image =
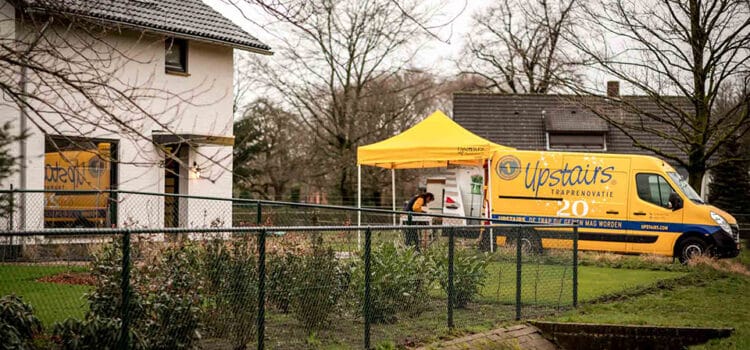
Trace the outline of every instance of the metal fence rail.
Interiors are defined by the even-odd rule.
[[[357,210],[352,208],[256,201],[179,197],[208,212],[231,216],[231,222],[171,227],[123,221],[122,213],[155,210],[143,204],[161,197],[150,194],[116,193],[116,216],[96,224],[103,227],[43,228],[30,229],[30,214],[24,227],[15,221],[0,233],[0,296],[15,294],[31,305],[44,328],[42,336],[52,347],[72,348],[71,344],[127,349],[178,348],[313,348],[318,347],[371,348],[380,345],[412,345],[432,339],[439,330],[474,327],[537,316],[577,305],[577,227],[569,226],[469,225],[392,225],[394,220],[417,223],[408,213],[379,210],[362,210],[364,226],[352,226]],[[36,209],[18,206],[19,201],[29,207],[35,194],[43,207],[45,193],[28,192],[23,199],[13,193],[14,208],[8,218],[16,219],[22,207],[28,213]],[[433,222],[456,218],[435,215]]]

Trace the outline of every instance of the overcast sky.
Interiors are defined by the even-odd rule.
[[[454,62],[461,54],[467,33],[470,28],[472,15],[486,7],[492,2],[488,1],[468,0],[422,0],[427,6],[441,3],[445,4],[442,8],[443,17],[434,19],[429,25],[451,23],[430,31],[435,35],[434,39],[427,43],[418,58],[414,63],[414,68],[425,70],[434,74],[449,76],[456,73],[456,68]],[[273,48],[280,46],[278,37],[285,35],[266,28],[270,20],[270,16],[266,15],[261,9],[250,6],[244,0],[201,0],[237,24],[249,33]],[[617,79],[603,73],[588,68],[584,73],[589,81],[590,87],[603,93],[606,86],[605,81]],[[621,93],[632,94],[636,92],[625,83],[621,82]],[[229,3],[230,1],[240,4],[241,11]]]
[[[434,24],[443,24],[451,21],[451,24],[434,30],[434,34],[438,37],[428,44],[417,63],[419,68],[439,73],[454,72],[454,65],[450,59],[458,56],[464,43],[464,39],[469,28],[472,14],[488,4],[484,1],[468,0],[425,0],[425,3],[436,2],[446,3],[443,9],[444,17],[435,19]],[[242,13],[234,6],[227,3],[227,0],[202,0],[207,4],[240,26],[249,33],[273,48],[278,33],[273,33],[265,29],[262,25],[267,24],[268,20],[261,10],[242,4]],[[251,21],[244,17],[249,17]]]

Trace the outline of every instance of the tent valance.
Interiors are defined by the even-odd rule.
[[[390,169],[445,167],[452,164],[461,165],[482,166],[485,161],[491,157],[494,151],[501,149],[511,149],[511,148],[493,143],[470,132],[462,127],[440,111],[436,111],[421,122],[409,129],[388,139],[372,144],[359,147],[357,151],[357,159],[358,165],[367,165]]]

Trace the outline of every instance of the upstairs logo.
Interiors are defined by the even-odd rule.
[[[521,170],[521,163],[519,159],[515,156],[511,155],[507,155],[500,158],[496,166],[496,172],[499,177],[503,180],[509,181],[514,179],[520,174]]]

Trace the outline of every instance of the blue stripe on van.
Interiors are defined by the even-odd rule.
[[[639,221],[617,220],[596,219],[561,217],[535,216],[493,214],[492,218],[504,223],[546,224],[572,225],[577,223],[579,227],[606,230],[625,230],[655,232],[672,232],[676,233],[691,232],[695,232],[705,234],[713,234],[722,229],[717,225],[710,225],[688,224],[664,222],[651,222]]]

